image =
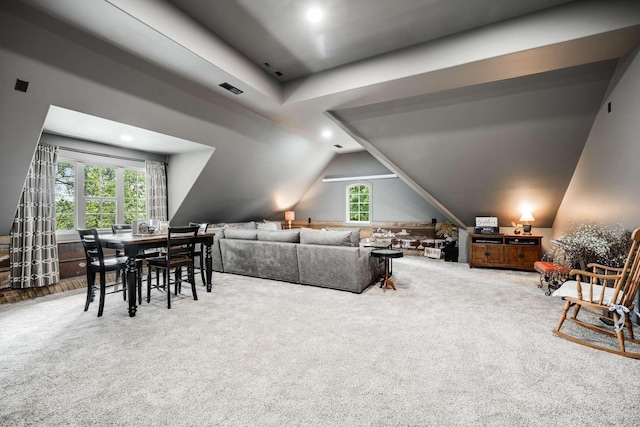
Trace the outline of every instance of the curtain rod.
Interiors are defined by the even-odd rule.
[[[116,159],[122,160],[135,161],[145,161],[148,159],[140,158],[136,158],[116,155],[100,153],[81,149],[61,146],[57,147],[62,150],[80,153],[99,156]],[[167,163],[163,161],[164,164],[167,165]]]

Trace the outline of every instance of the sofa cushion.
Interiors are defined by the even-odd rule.
[[[351,241],[351,231],[331,231],[317,230],[306,228],[302,228],[300,231],[300,244],[307,244],[324,245],[333,246],[352,246]]]
[[[229,227],[225,227],[224,231],[224,235],[226,239],[249,240],[257,240],[257,230],[245,229],[240,229]]]
[[[285,242],[296,243],[300,242],[300,230],[286,230],[274,231],[260,230],[259,228],[258,232],[258,240],[262,241]]]
[[[220,246],[223,266],[225,273],[230,273],[247,275],[256,277],[258,274],[258,270],[256,262],[255,253],[259,242],[253,241],[225,238],[220,241]]]
[[[282,225],[280,221],[272,221],[264,219],[263,222],[264,223],[268,223],[275,224],[277,230],[281,230],[282,229]]]
[[[270,241],[248,242],[243,242],[255,246],[254,257],[259,277],[296,283],[299,283],[299,276],[296,245],[291,243]]]
[[[258,230],[277,231],[278,229],[275,223],[270,222],[268,222],[263,223],[256,223],[257,227]]]
[[[257,229],[256,223],[253,221],[249,221],[251,222],[233,223],[226,223],[225,226],[226,228],[243,229],[250,229],[254,230]]]
[[[361,229],[359,228],[352,228],[354,227],[349,228],[345,227],[346,228],[326,228],[327,231],[350,231],[351,233],[351,246],[358,247],[360,243],[360,233]]]

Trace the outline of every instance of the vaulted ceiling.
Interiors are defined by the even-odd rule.
[[[640,41],[640,1],[494,0],[399,0],[395,1],[331,0],[316,2],[297,0],[232,1],[164,0],[150,1],[128,0],[22,0],[29,5],[146,61],[164,72],[169,71],[198,84],[205,98],[208,92],[337,153],[366,149],[456,222],[470,226],[474,215],[496,214],[513,219],[521,202],[532,203],[540,214],[537,225],[550,227],[618,60]],[[304,16],[310,6],[319,5],[325,16],[321,22],[309,23]],[[244,92],[237,96],[218,86],[226,81]],[[333,133],[329,139],[322,136],[325,130]]]

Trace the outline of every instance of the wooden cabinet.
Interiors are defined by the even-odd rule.
[[[517,269],[534,271],[533,265],[535,261],[540,260],[542,255],[541,242],[542,236],[524,235],[490,235],[470,234],[470,254],[469,258],[470,262],[470,267],[495,267]]]

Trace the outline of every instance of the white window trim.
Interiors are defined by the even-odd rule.
[[[59,242],[79,241],[78,233],[75,228],[83,228],[85,223],[85,210],[80,208],[80,206],[85,206],[87,200],[92,200],[84,196],[84,166],[86,165],[111,167],[116,169],[116,198],[96,198],[106,200],[116,200],[116,223],[124,223],[124,169],[131,170],[146,171],[145,165],[143,161],[139,162],[128,161],[123,165],[114,164],[115,160],[110,161],[105,157],[83,153],[76,156],[79,153],[69,152],[64,152],[64,154],[58,157],[58,162],[70,162],[75,164],[75,178],[74,182],[75,188],[74,201],[74,230],[56,230],[56,237]],[[101,233],[110,233],[112,229],[97,229]]]
[[[367,225],[372,224],[373,201],[372,186],[370,183],[362,182],[354,182],[345,186],[345,224],[356,225]],[[369,191],[369,221],[354,221],[350,220],[350,193],[349,195],[350,188],[355,186],[364,186],[368,187]]]

